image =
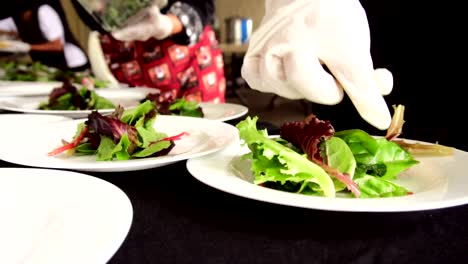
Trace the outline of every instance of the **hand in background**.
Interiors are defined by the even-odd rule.
[[[144,41],[153,37],[160,40],[168,37],[172,34],[174,27],[173,18],[167,15],[162,14],[158,6],[152,5],[133,16],[128,20],[125,27],[116,31],[112,32],[113,37],[118,40],[125,41],[135,41],[133,40]]]
[[[0,51],[6,52],[17,53],[27,53],[30,51],[31,47],[29,44],[21,41],[13,40],[0,40]]]

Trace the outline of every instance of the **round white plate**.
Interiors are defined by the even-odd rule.
[[[139,101],[143,99],[147,96],[147,94],[154,90],[155,89],[145,88],[122,88],[106,89],[100,88],[102,89],[95,89],[95,92],[99,95],[112,101],[115,102],[124,101],[122,102],[135,101]]]
[[[40,103],[47,102],[48,98],[47,96],[38,96],[32,97],[12,97],[0,99],[0,109],[31,114],[36,114],[59,115],[74,118],[86,118],[93,110],[42,110],[38,109]],[[147,93],[145,89],[99,89],[95,90],[97,94],[111,101],[116,105],[120,105],[127,109],[137,106],[140,100],[144,98]],[[111,113],[116,109],[112,108],[110,109],[102,109],[96,110],[102,114],[107,114]]]
[[[0,97],[7,96],[31,96],[48,95],[53,89],[62,85],[62,82],[37,82],[15,81],[0,81]]]
[[[233,126],[222,122],[191,117],[169,116],[158,115],[154,126],[156,131],[163,132],[169,136],[173,136],[185,132],[190,133],[176,141],[175,146],[168,155],[157,157],[145,158],[122,161],[97,161],[94,155],[77,157],[73,156],[59,155],[52,158],[46,154],[60,146],[62,139],[70,141],[76,132],[77,125],[85,120],[84,119],[61,122],[44,126],[30,126],[28,130],[4,129],[0,132],[0,159],[9,162],[29,166],[38,167],[107,172],[118,171],[128,171],[154,168],[190,158],[206,155],[217,151],[238,140],[238,130]]]
[[[67,117],[62,116],[52,115],[29,114],[11,114],[0,114],[0,123],[4,125],[1,126],[7,126],[12,125],[16,128],[20,126],[25,127],[32,125],[44,125],[50,123],[58,122],[72,119]]]
[[[253,176],[250,170],[250,163],[246,160],[240,161],[239,157],[243,154],[248,152],[248,148],[234,143],[221,152],[187,161],[187,167],[190,173],[198,180],[210,186],[225,192],[243,197],[261,201],[284,205],[314,209],[337,211],[372,212],[397,212],[436,209],[460,205],[468,203],[468,153],[456,149],[454,156],[438,157],[415,157],[421,163],[401,174],[398,183],[409,189],[415,194],[403,197],[358,199],[354,198],[329,198],[303,195],[271,189],[253,184]]]
[[[0,81],[0,97],[9,96],[41,96],[48,95],[54,88],[61,87],[63,83],[55,81],[46,82],[24,81]],[[96,91],[105,97],[107,96],[110,98],[122,98],[135,99],[139,100],[144,98],[149,92],[160,91],[157,89],[143,87],[139,87],[129,88],[128,85],[123,84],[119,84],[119,87],[97,88],[96,87]],[[79,84],[76,85],[80,86]]]
[[[204,113],[204,118],[212,120],[225,121],[231,120],[237,118],[244,116],[248,112],[248,108],[244,105],[228,103],[200,103],[201,108]]]
[[[106,263],[120,247],[125,239],[132,223],[133,213],[131,202],[124,192],[112,184],[92,176],[74,172],[55,170],[24,168],[0,168],[0,209],[2,213],[0,220],[0,247],[4,249],[0,255],[0,263],[46,263],[50,264],[75,263]]]

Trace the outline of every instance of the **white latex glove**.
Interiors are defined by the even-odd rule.
[[[118,40],[125,41],[144,41],[152,37],[160,40],[169,37],[173,29],[173,24],[171,20],[168,16],[161,13],[159,7],[155,4],[144,9],[133,16],[125,23],[128,25],[121,29],[112,32],[113,37]]]
[[[25,53],[29,52],[31,48],[29,44],[21,41],[13,40],[1,40],[0,43],[0,51],[6,52],[17,53]]]
[[[266,10],[265,15],[258,29],[252,34],[242,68],[242,76],[252,88],[264,92],[274,93],[289,99],[306,99],[319,104],[333,105],[339,103],[343,98],[344,90],[352,101],[361,116],[372,125],[383,130],[388,128],[391,122],[391,116],[387,105],[382,96],[390,93],[393,86],[393,78],[391,73],[385,69],[374,70],[370,50],[370,36],[369,27],[365,11],[358,0],[266,0]],[[325,64],[333,75],[328,74],[323,68],[321,64]]]

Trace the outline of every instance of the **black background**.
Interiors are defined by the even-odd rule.
[[[390,1],[379,1],[365,0],[361,2],[367,13],[371,34],[371,51],[376,69],[382,67],[390,70],[394,76],[394,88],[392,92],[386,99],[388,105],[402,104],[406,106],[405,117],[406,122],[403,131],[403,137],[444,144],[468,151],[468,140],[465,135],[466,109],[466,50],[467,44],[465,39],[466,25],[464,9],[454,1],[406,1],[400,0]],[[375,134],[383,134],[369,125],[362,120],[354,109],[349,99],[345,98],[344,102],[335,106],[326,106],[314,105],[314,110],[319,117],[331,120],[337,130],[348,128],[363,128]]]

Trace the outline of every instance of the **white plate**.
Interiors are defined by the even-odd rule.
[[[9,81],[0,81],[0,97],[7,96],[31,96],[48,95],[53,89],[62,85],[62,82],[43,82]]]
[[[31,114],[36,114],[59,115],[74,118],[86,118],[93,110],[42,110],[38,109],[40,103],[47,102],[48,98],[47,96],[34,97],[6,97],[0,100],[0,109],[17,112],[21,112]],[[116,105],[120,105],[128,109],[137,106],[140,100],[144,98],[147,94],[146,90],[142,89],[97,89],[96,93],[112,102]],[[116,109],[112,108],[110,109],[101,109],[97,110],[102,114],[107,114],[111,113]]]
[[[166,133],[170,137],[187,131],[188,135],[179,140],[175,141],[175,146],[167,156],[136,159],[124,161],[97,161],[95,156],[68,157],[64,155],[50,157],[46,154],[60,146],[62,139],[69,140],[75,135],[77,125],[85,120],[66,121],[44,126],[30,126],[29,130],[3,129],[0,133],[0,159],[8,162],[35,167],[56,168],[89,171],[100,171],[105,172],[138,170],[158,167],[186,159],[209,154],[222,149],[230,143],[238,140],[238,130],[233,126],[222,122],[198,118],[161,115],[157,117],[154,128],[158,131]]]
[[[125,193],[115,186],[100,179],[80,173],[57,170],[22,168],[0,168],[0,209],[2,213],[0,220],[0,247],[4,249],[0,255],[0,263],[46,263],[50,264],[75,263],[106,263],[120,247],[125,239],[132,223],[133,211],[131,203]]]
[[[67,117],[61,116],[51,115],[29,114],[0,114],[0,123],[3,126],[14,125],[15,128],[20,127],[18,126],[24,127],[32,125],[41,125],[68,120],[72,119]]]
[[[372,212],[396,212],[425,210],[442,208],[460,205],[468,203],[468,153],[456,149],[454,156],[440,157],[415,157],[421,162],[400,175],[398,183],[408,188],[415,194],[403,197],[358,199],[354,198],[335,198],[317,197],[285,192],[258,186],[253,184],[253,176],[250,171],[249,161],[240,161],[238,157],[248,151],[247,147],[242,147],[238,144],[233,143],[221,152],[203,157],[188,160],[187,167],[190,173],[198,180],[210,186],[225,192],[251,199],[278,204],[314,209],[337,211]]]
[[[55,81],[47,82],[23,81],[0,81],[0,97],[9,96],[41,96],[48,95],[54,88],[61,87],[63,83]],[[96,92],[100,94],[105,97],[115,98],[142,99],[150,92],[159,91],[158,89],[149,88],[143,87],[134,88],[130,88],[124,84],[119,84],[119,87],[100,88],[96,88]]]
[[[200,107],[201,107],[204,113],[204,118],[212,120],[225,121],[231,120],[237,118],[244,116],[248,112],[248,108],[242,105],[229,103],[200,103]]]

